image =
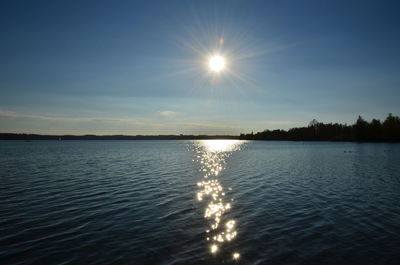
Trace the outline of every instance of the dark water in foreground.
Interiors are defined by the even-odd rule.
[[[400,144],[311,143],[289,142],[141,141],[52,141],[22,142],[2,141],[0,145],[0,264],[317,264],[400,264]]]

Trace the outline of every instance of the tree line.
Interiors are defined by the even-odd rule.
[[[278,140],[301,141],[346,141],[369,142],[400,142],[400,118],[389,113],[386,119],[382,122],[376,119],[373,119],[369,122],[359,116],[355,123],[351,125],[335,123],[323,123],[316,120],[312,120],[307,127],[302,127],[292,128],[288,130],[266,130],[256,133],[244,134],[240,134],[240,139],[251,140]]]

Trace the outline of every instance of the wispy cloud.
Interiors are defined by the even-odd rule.
[[[53,121],[79,122],[122,122],[137,125],[151,125],[158,126],[162,125],[157,123],[151,124],[140,121],[136,119],[128,118],[123,118],[101,117],[70,117],[62,116],[35,114],[29,114],[16,112],[12,111],[0,110],[0,117],[12,118],[31,119],[35,119]]]
[[[169,110],[165,110],[163,111],[158,111],[158,114],[162,116],[167,117],[177,114],[179,113],[174,111]]]
[[[171,124],[179,126],[192,127],[203,127],[216,128],[220,128],[233,129],[240,128],[237,126],[228,125],[222,124],[210,123],[206,123],[188,122],[179,122],[175,123],[171,123]]]

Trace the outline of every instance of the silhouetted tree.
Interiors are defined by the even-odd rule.
[[[394,116],[390,113],[389,112],[388,116],[383,123],[383,138],[387,141],[399,141],[400,139],[400,121],[399,117],[395,116]]]
[[[358,116],[358,118],[355,125],[354,124],[355,134],[355,140],[358,141],[362,142],[366,140],[367,138],[367,127],[368,123],[360,116]]]
[[[369,123],[359,116],[355,124],[351,125],[334,123],[325,124],[314,119],[309,123],[307,127],[302,127],[292,128],[287,131],[283,130],[266,130],[262,132],[247,134],[241,134],[239,139],[262,140],[283,140],[306,141],[356,141],[361,142],[370,141],[374,142],[381,141],[400,142],[400,121],[399,117],[389,114],[383,123],[376,119],[374,119]]]
[[[367,139],[370,141],[380,141],[382,138],[382,125],[380,121],[375,119],[374,119],[368,124],[367,133]]]

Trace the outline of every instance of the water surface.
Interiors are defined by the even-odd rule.
[[[317,143],[285,142],[151,141],[1,141],[0,146],[0,264],[252,264],[398,264],[400,256],[400,144]]]

